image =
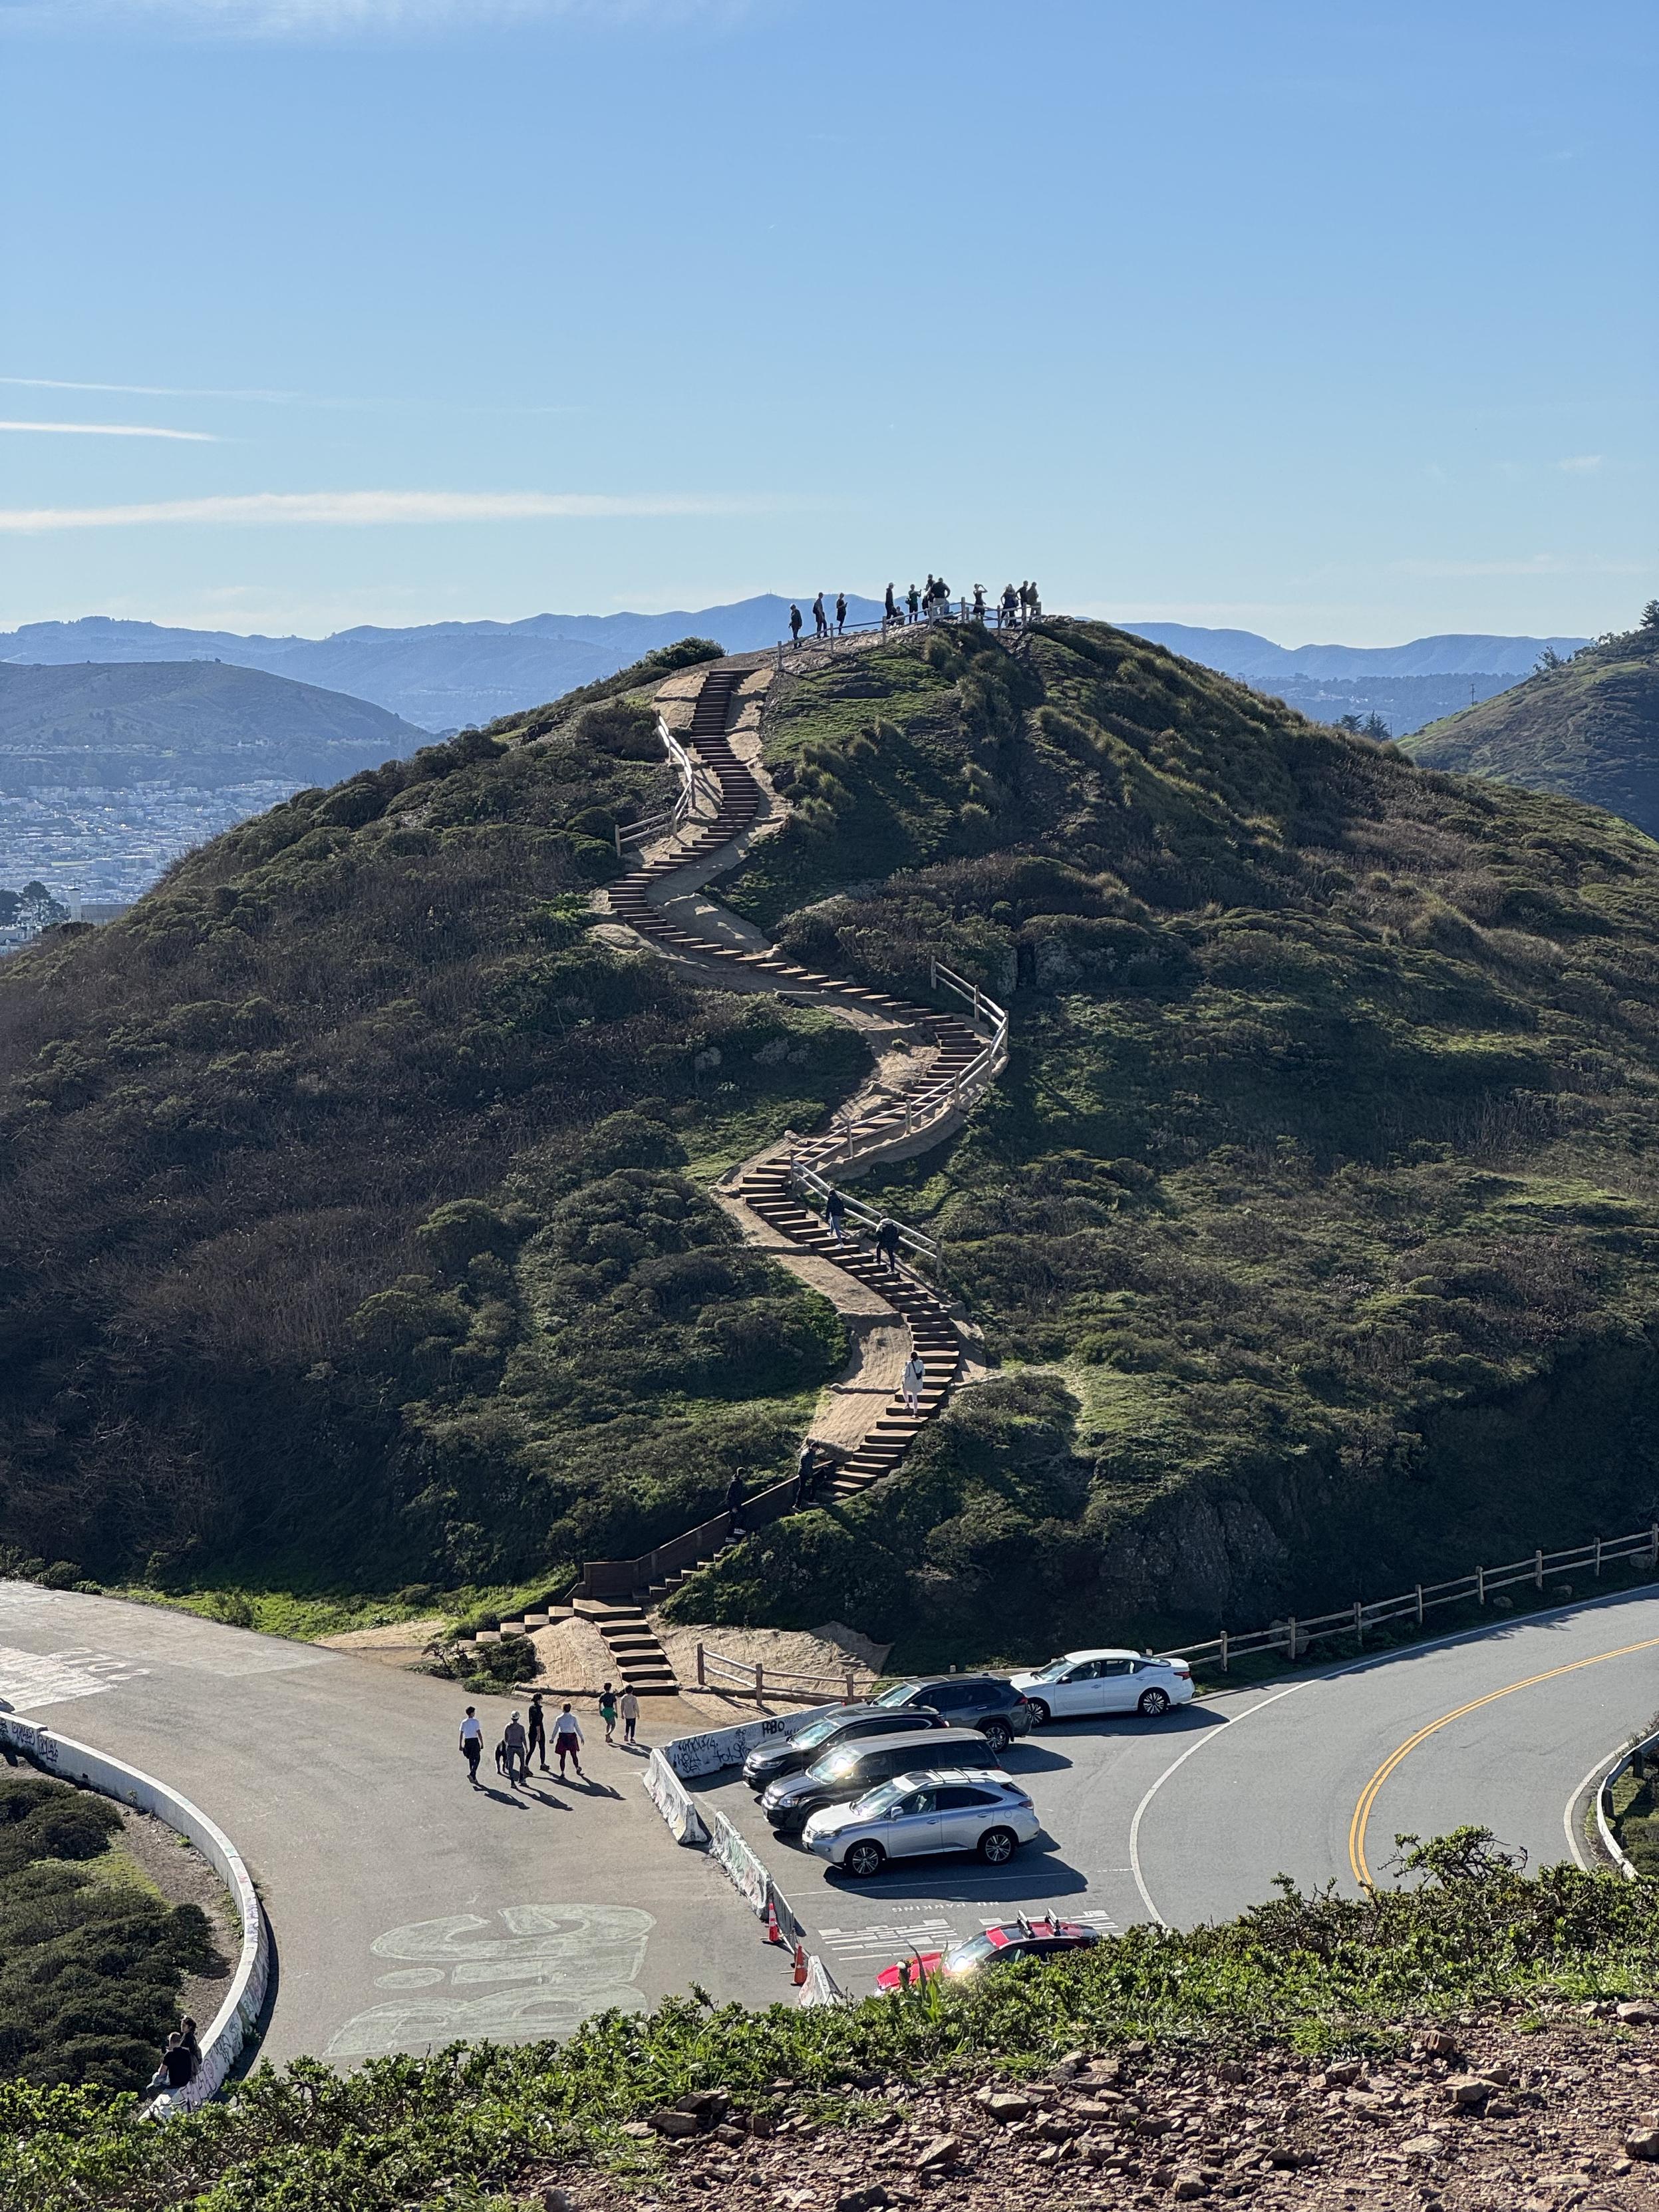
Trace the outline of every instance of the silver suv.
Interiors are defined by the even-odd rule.
[[[854,1878],[871,1879],[890,1860],[946,1851],[975,1851],[988,1866],[1006,1865],[1021,1844],[1035,1839],[1042,1829],[1031,1800],[1017,1783],[1000,1774],[921,1770],[895,1777],[849,1804],[825,1806],[810,1815],[802,1837],[807,1849]]]

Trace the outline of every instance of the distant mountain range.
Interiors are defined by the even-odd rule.
[[[0,635],[0,659],[41,664],[216,660],[234,664],[371,702],[426,731],[443,732],[513,713],[617,671],[653,648],[692,633],[714,637],[732,652],[763,648],[787,633],[788,598],[769,593],[728,605],[662,614],[540,615],[514,623],[443,623],[400,629],[360,626],[319,640],[176,629],[95,617],[71,623],[34,623]],[[1453,634],[1373,648],[1328,645],[1286,648],[1252,632],[1166,623],[1124,625],[1208,667],[1273,692],[1321,720],[1378,712],[1396,736],[1492,693],[1528,674],[1547,645],[1565,656],[1585,641]],[[849,622],[878,620],[879,602],[849,594]],[[805,614],[811,594],[798,599]]]
[[[693,634],[712,636],[733,653],[763,648],[787,634],[789,599],[769,593],[729,605],[655,615],[538,615],[516,623],[444,623],[400,629],[361,627],[322,638],[245,636],[228,632],[183,629],[102,617],[27,625],[0,636],[0,659],[40,664],[219,659],[368,700],[432,732],[485,723],[616,672],[657,647]],[[849,597],[849,622],[879,620],[880,602]],[[797,601],[807,615],[811,594]]]
[[[362,699],[216,660],[174,660],[23,666],[0,662],[0,792],[13,793],[53,787],[75,790],[171,783],[207,790],[250,783],[330,784],[428,743],[427,732]]]

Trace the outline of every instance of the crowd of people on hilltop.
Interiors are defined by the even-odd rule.
[[[984,624],[989,617],[996,629],[1013,628],[1041,619],[1042,609],[1036,583],[1029,580],[1006,585],[996,600],[988,602],[984,585],[975,584],[970,599],[963,595],[953,607],[950,589],[944,578],[929,573],[922,590],[912,583],[904,595],[899,595],[893,582],[887,584],[884,603],[883,628],[953,619]],[[815,641],[844,635],[848,605],[845,592],[838,593],[831,609],[820,591],[811,604]],[[793,645],[799,647],[805,623],[799,604],[790,604],[789,623]]]

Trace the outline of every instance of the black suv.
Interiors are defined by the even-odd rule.
[[[934,1728],[932,1716],[919,1716],[923,1724],[890,1736],[844,1744],[823,1753],[802,1771],[780,1778],[764,1790],[759,1802],[767,1819],[781,1834],[799,1834],[811,1814],[826,1805],[854,1801],[878,1784],[900,1773],[940,1771],[967,1776],[999,1767],[999,1755],[982,1736],[962,1729]]]
[[[908,1711],[889,1711],[874,1705],[856,1704],[826,1709],[784,1741],[757,1747],[749,1753],[743,1765],[744,1778],[757,1792],[784,1776],[801,1771],[823,1753],[852,1741],[928,1726],[946,1726],[944,1717]]]
[[[1034,1723],[1031,1705],[1006,1680],[989,1675],[951,1675],[902,1681],[885,1690],[873,1702],[877,1707],[889,1711],[930,1711],[940,1713],[951,1725],[977,1729],[994,1750],[1004,1750],[1014,1736],[1027,1734]]]

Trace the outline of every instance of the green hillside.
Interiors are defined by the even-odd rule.
[[[1478,775],[1578,799],[1619,815],[1651,836],[1659,836],[1659,602],[1653,602],[1637,630],[1599,640],[1566,661],[1542,667],[1523,684],[1427,727],[1401,742],[1411,757],[1425,767]]]
[[[259,781],[331,781],[410,751],[427,740],[428,732],[366,701],[245,667],[200,659],[172,663],[29,665],[0,662],[0,791],[18,792],[41,786],[89,787],[168,781],[208,787]]]
[[[1659,850],[1625,825],[1558,800],[1423,771],[1103,624],[1053,623],[1017,659],[972,630],[890,644],[782,688],[766,748],[795,817],[723,890],[803,958],[925,996],[934,951],[1011,998],[1014,1060],[963,1135],[889,1177],[889,1202],[929,1222],[1002,1374],[963,1395],[893,1479],[846,1506],[790,1519],[684,1586],[687,1618],[853,1622],[920,1654],[1014,1651],[1100,1632],[1248,1621],[1648,1519],[1655,1508],[1659,1200],[1651,1154],[1659,1066]],[[629,702],[652,668],[276,810],[192,856],[118,926],[46,940],[1,970],[0,1542],[100,1577],[374,1590],[556,1580],[581,1557],[638,1552],[713,1509],[732,1468],[781,1468],[843,1344],[830,1310],[739,1246],[703,1193],[714,1171],[787,1126],[806,1128],[856,1085],[863,1048],[833,1018],[690,988],[653,958],[611,952],[588,933],[586,892],[618,870],[610,828],[662,793],[648,718]]]

